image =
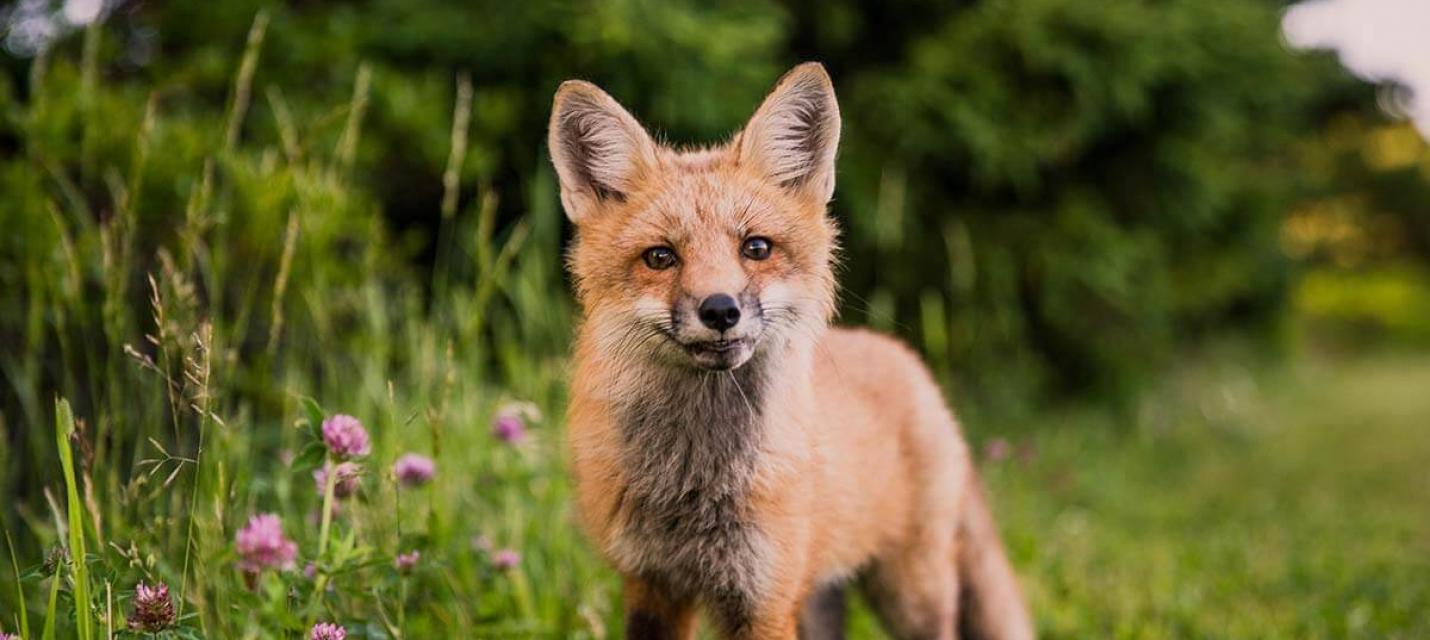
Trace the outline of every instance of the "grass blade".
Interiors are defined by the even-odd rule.
[[[340,139],[335,153],[338,170],[345,174],[349,172],[357,152],[362,123],[368,104],[372,74],[370,66],[364,63],[359,65],[344,131]]]
[[[30,634],[25,596],[16,554],[11,536],[7,527],[4,533],[15,579],[16,597],[16,606],[18,610],[19,628],[21,638],[30,638]]]
[[[66,486],[70,561],[72,567],[74,583],[75,614],[78,637],[82,640],[92,640],[93,634],[90,606],[90,587],[86,561],[84,529],[85,510],[79,493],[70,441],[75,429],[73,416],[69,403],[63,399],[56,399],[56,437]],[[54,594],[52,591],[50,611],[52,621],[54,613]]]
[[[224,151],[230,151],[236,147],[244,118],[248,109],[251,91],[252,79],[257,67],[258,59],[268,23],[268,11],[260,10],[256,15],[249,31],[246,45],[235,80],[229,105],[224,140]]]
[[[42,640],[55,640],[55,628],[57,620],[58,596],[62,578],[63,562],[55,562],[54,571],[51,581],[51,586],[46,609],[46,619],[42,635]]]

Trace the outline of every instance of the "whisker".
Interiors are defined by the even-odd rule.
[[[725,372],[743,400],[745,405],[751,416],[757,415],[757,411],[756,411],[732,370],[726,370]]]

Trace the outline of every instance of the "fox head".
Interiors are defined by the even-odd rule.
[[[658,144],[627,111],[598,87],[583,81],[566,81],[556,93],[549,129],[549,148],[560,182],[562,204],[578,233],[567,259],[584,312],[586,345],[607,359],[649,358],[665,364],[710,370],[737,369],[759,353],[782,348],[797,339],[811,340],[829,321],[834,305],[833,261],[837,232],[826,212],[835,184],[835,155],[840,133],[840,117],[831,81],[821,65],[807,62],[785,74],[739,134],[722,146],[690,152]]]

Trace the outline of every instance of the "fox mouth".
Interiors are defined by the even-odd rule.
[[[693,353],[704,352],[725,352],[733,350],[747,343],[747,339],[722,339],[714,341],[704,341],[691,343],[684,345],[687,350]]]
[[[748,358],[752,341],[748,338],[737,338],[694,342],[680,344],[700,368],[716,370],[727,370],[736,368],[744,363]]]

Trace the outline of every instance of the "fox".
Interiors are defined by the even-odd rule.
[[[723,639],[843,638],[845,589],[858,586],[891,636],[904,639],[1033,638],[1034,626],[957,422],[932,375],[914,351],[892,338],[861,329],[835,328],[839,232],[830,211],[842,122],[831,79],[822,64],[810,62],[787,71],[740,131],[721,146],[680,149],[658,141],[612,97],[592,83],[568,79],[555,92],[547,139],[564,209],[575,230],[565,258],[581,314],[572,348],[567,445],[577,519],[593,547],[621,576],[625,638],[694,639],[702,616]]]

